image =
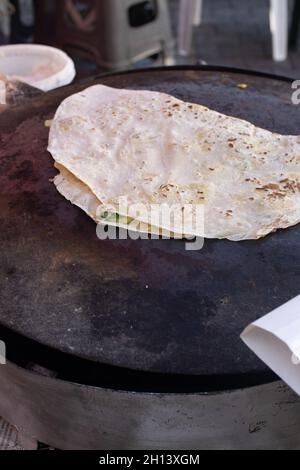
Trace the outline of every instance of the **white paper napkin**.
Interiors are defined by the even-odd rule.
[[[263,361],[300,396],[300,295],[247,327],[240,337],[250,349]]]

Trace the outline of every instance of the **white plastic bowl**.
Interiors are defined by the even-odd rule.
[[[39,89],[44,91],[48,91],[70,84],[74,79],[76,75],[75,65],[71,58],[61,50],[48,46],[32,44],[20,44],[16,45],[0,46],[0,71],[10,78],[18,79]]]

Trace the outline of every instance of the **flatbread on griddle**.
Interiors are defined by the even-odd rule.
[[[97,85],[66,99],[59,107],[50,130],[49,149],[55,161],[82,183],[95,198],[103,204],[118,208],[119,198],[126,197],[130,205],[141,203],[150,208],[152,204],[204,206],[205,224],[201,233],[194,233],[191,220],[185,220],[185,227],[174,227],[164,223],[163,228],[180,233],[194,234],[211,238],[227,238],[232,240],[257,239],[276,230],[297,224],[300,220],[300,137],[279,135],[256,127],[248,122],[221,114],[199,105],[183,102],[171,96],[159,92],[119,90]],[[82,208],[88,213],[91,195],[87,196]],[[140,215],[138,219],[148,225],[153,221]],[[136,218],[129,207],[128,213],[119,215]],[[68,199],[70,188],[63,192]]]
[[[54,178],[54,183],[58,191],[69,201],[83,210],[98,224],[113,226],[136,232],[161,236],[172,238],[182,238],[182,234],[175,234],[166,230],[140,222],[134,221],[115,212],[111,213],[107,207],[103,205],[85,184],[77,178],[65,168],[55,162],[55,166],[60,173]]]

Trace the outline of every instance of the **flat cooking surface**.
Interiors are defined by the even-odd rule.
[[[240,341],[239,336],[246,325],[299,293],[300,277],[300,252],[299,247],[300,225],[254,242],[207,241],[201,252],[186,252],[182,241],[99,241],[96,236],[96,226],[83,212],[63,199],[49,180],[55,175],[52,159],[46,150],[48,133],[43,121],[51,118],[60,102],[70,94],[97,82],[116,87],[157,90],[171,93],[180,98],[206,105],[219,111],[249,120],[255,124],[276,132],[296,134],[299,130],[299,107],[291,105],[291,87],[289,81],[235,72],[191,68],[157,71],[151,70],[111,76],[71,86],[34,99],[20,108],[8,111],[0,117],[1,144],[0,155],[0,323],[35,340],[61,351],[107,364],[148,371],[190,374],[223,374],[262,371],[266,368]],[[239,90],[238,83],[248,83],[248,89]]]

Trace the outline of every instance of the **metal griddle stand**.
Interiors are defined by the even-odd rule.
[[[242,390],[212,394],[198,394],[136,393],[104,389],[99,387],[90,387],[48,377],[21,368],[12,363],[0,367],[0,412],[8,422],[13,423],[19,431],[39,441],[64,450],[105,450],[172,449],[176,450],[223,449],[240,449],[299,448],[299,420],[294,419],[300,414],[299,402],[291,391],[280,382]],[[266,429],[272,429],[272,437],[277,436],[276,441],[271,439]]]

